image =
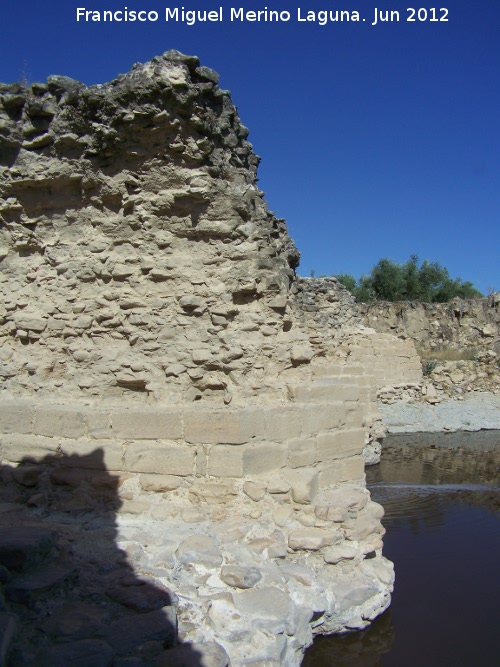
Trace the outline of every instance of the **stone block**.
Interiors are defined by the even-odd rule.
[[[314,355],[313,349],[307,341],[306,343],[298,344],[293,345],[290,353],[290,357],[293,364],[296,365],[304,363],[309,363],[312,359]]]
[[[0,403],[0,433],[4,434],[11,433],[27,434],[31,432],[32,428],[33,408],[33,403],[29,401],[6,401]]]
[[[139,479],[140,484],[143,489],[147,491],[160,492],[165,492],[174,490],[180,487],[182,482],[182,479],[178,477],[170,475],[150,474],[142,474]]]
[[[292,407],[279,406],[265,409],[263,413],[264,419],[264,431],[266,439],[273,441],[282,441],[300,436],[302,431],[302,411],[295,406]]]
[[[191,447],[179,445],[172,443],[161,442],[153,443],[146,441],[137,441],[125,444],[124,469],[131,472],[154,473],[184,476],[194,474],[195,456],[195,449]]]
[[[109,412],[89,410],[89,411],[85,413],[85,420],[87,427],[87,433],[89,437],[102,439],[103,438],[111,438],[111,416]]]
[[[286,465],[286,448],[282,445],[271,443],[245,444],[238,447],[223,445],[212,447],[209,453],[208,464],[208,474],[221,477],[242,477],[246,475],[257,474],[279,469]]]
[[[351,429],[347,430],[324,433],[317,436],[317,455],[320,462],[346,458],[361,454],[365,441],[365,433],[363,429]]]
[[[357,400],[359,395],[359,388],[357,384],[348,383],[344,383],[340,381],[324,378],[320,378],[314,384],[296,385],[289,385],[289,394],[293,401],[310,403],[352,400]]]
[[[256,502],[262,500],[266,494],[266,489],[265,485],[253,482],[254,481],[246,481],[243,485],[243,490],[246,495],[250,498]]]
[[[364,458],[360,455],[338,460],[333,464],[323,467],[319,473],[319,483],[321,488],[329,486],[340,482],[349,481],[356,481],[364,479]]]
[[[237,494],[233,483],[220,481],[214,482],[198,482],[192,485],[189,491],[189,497],[192,502],[197,503],[206,503],[214,505],[225,504],[234,500]]]
[[[335,529],[331,530],[327,530],[319,528],[306,528],[302,529],[297,529],[290,532],[288,538],[288,546],[294,550],[308,550],[315,551],[325,547],[331,546],[339,542],[343,539],[343,535],[341,531]]]
[[[102,470],[109,470],[118,471],[123,469],[123,447],[121,442],[107,440],[103,441],[93,440],[60,440],[60,451],[67,457],[71,457],[71,459],[65,459],[64,464],[73,467],[79,467],[87,469]]]
[[[301,504],[308,504],[312,502],[318,488],[318,471],[314,468],[302,468],[293,470],[285,470],[282,475],[289,483],[291,487],[292,497],[295,502]]]
[[[25,458],[38,460],[50,455],[55,455],[59,447],[59,441],[53,438],[30,435],[11,434],[0,437],[0,452],[3,460],[10,462],[20,462]]]
[[[370,578],[359,574],[355,582],[347,579],[337,581],[335,588],[336,610],[342,613],[350,609],[361,605],[378,593],[378,592],[373,582]]]
[[[182,438],[182,413],[178,410],[172,409],[145,410],[113,410],[111,415],[113,435],[116,437],[138,439],[143,440],[149,439],[158,440],[162,439],[167,440],[174,440]]]
[[[263,427],[262,410],[254,409],[224,410],[214,410],[187,408],[184,412],[184,435],[186,442],[200,444],[242,444],[263,433]]]
[[[345,543],[329,547],[323,551],[323,555],[325,562],[329,564],[336,564],[343,560],[352,560],[361,555],[359,550],[353,546]]]
[[[85,435],[85,429],[84,412],[80,409],[70,406],[46,406],[38,405],[35,409],[33,433],[37,435],[53,437],[78,438]]]
[[[256,585],[262,578],[262,573],[257,567],[249,567],[234,565],[226,565],[221,568],[220,577],[222,581],[233,588],[248,589]]]
[[[295,438],[287,442],[288,450],[288,465],[292,468],[296,468],[314,465],[316,462],[316,438]]]
[[[344,405],[341,401],[332,401],[332,402],[314,405],[314,404],[303,406],[302,413],[302,436],[315,435],[322,431],[339,428],[344,424],[346,416],[346,409]]]

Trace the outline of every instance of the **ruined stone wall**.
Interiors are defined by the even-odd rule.
[[[451,302],[442,304],[435,303],[431,304],[412,302],[378,302],[358,305],[358,310],[364,324],[381,332],[407,336],[422,348],[426,349],[444,346],[451,348],[476,347],[488,350],[500,351],[500,295],[496,293],[484,299],[455,299]]]
[[[457,299],[445,304],[431,304],[407,302],[394,303],[382,302],[357,305],[364,324],[382,333],[395,335],[415,344],[421,356],[426,379],[422,389],[423,398],[432,404],[450,397],[459,397],[469,391],[500,391],[499,361],[500,349],[500,299],[497,292],[484,299],[465,300]],[[387,394],[388,401],[395,398]]]
[[[108,84],[88,87],[65,77],[50,77],[45,84],[0,86],[0,378],[0,455],[6,467],[12,503],[4,519],[17,516],[29,525],[36,517],[55,522],[54,512],[84,512],[94,507],[93,495],[110,471],[118,478],[120,536],[132,564],[183,595],[177,611],[183,642],[219,642],[234,665],[269,663],[297,666],[313,634],[364,627],[389,605],[393,576],[391,565],[382,557],[382,508],[371,502],[364,485],[363,449],[379,437],[375,377],[382,371],[371,359],[375,347],[390,351],[370,329],[367,352],[355,334],[362,331],[349,294],[328,281],[314,283],[297,279],[298,254],[283,222],[270,213],[256,184],[257,160],[228,92],[218,88],[218,75],[192,57],[170,51]],[[42,481],[48,477],[74,494],[66,509]],[[221,568],[235,566],[248,569],[226,577]],[[41,467],[56,467],[54,474],[30,474]]]
[[[277,473],[299,479],[299,485],[310,486],[308,497],[309,503],[318,487],[349,480],[364,480],[364,464],[361,456],[365,434],[363,419],[364,405],[358,385],[327,380],[319,384],[291,387],[292,399],[288,405],[270,403],[265,406],[232,409],[203,407],[190,405],[155,408],[127,406],[110,408],[38,402],[25,399],[0,402],[1,456],[5,462],[18,462],[29,456],[35,459],[48,455],[85,455],[97,448],[103,448],[106,469],[117,472],[170,475],[178,486],[184,478],[203,477],[239,478],[264,473]]]
[[[314,365],[318,367],[329,367],[332,374],[337,374],[345,365],[360,368],[367,381],[373,388],[380,389],[387,386],[417,385],[422,379],[421,364],[413,342],[405,338],[399,337],[400,331],[386,331],[384,327],[377,328],[373,325],[378,323],[365,315],[365,304],[358,304],[348,290],[334,278],[303,279],[298,280],[298,288],[295,300],[300,310],[300,317],[309,332],[311,342],[316,343]]]
[[[65,400],[71,395],[134,399],[135,392],[145,392],[153,400],[231,400],[235,394],[246,401],[259,394],[283,392],[282,376],[297,363],[293,346],[304,338],[287,316],[288,289],[299,257],[282,221],[270,214],[255,181],[257,161],[227,91],[218,89],[216,74],[192,58],[173,53],[137,68],[108,85],[88,87],[63,77],[50,77],[47,84],[36,84],[27,89],[14,85],[1,87],[2,163],[0,192],[2,291],[1,329],[3,390],[20,394],[45,394]]]

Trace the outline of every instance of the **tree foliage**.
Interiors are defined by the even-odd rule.
[[[420,265],[416,255],[412,255],[408,261],[402,264],[394,262],[386,258],[380,260],[372,269],[368,276],[363,275],[358,281],[350,274],[341,274],[334,276],[351,291],[358,301],[365,302],[382,300],[392,301],[446,302],[456,297],[467,298],[474,298],[484,296],[468,281],[463,282],[460,278],[452,279],[448,270],[437,262],[432,263],[426,260]]]

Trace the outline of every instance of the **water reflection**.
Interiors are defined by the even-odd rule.
[[[443,667],[461,665],[488,667],[496,662],[500,653],[500,637],[497,627],[500,578],[498,571],[498,555],[500,548],[500,433],[448,435],[440,440],[434,435],[429,443],[417,436],[399,436],[388,439],[384,447],[381,464],[367,469],[367,480],[374,500],[382,504],[386,512],[383,521],[387,531],[384,541],[384,555],[394,561],[396,569],[396,586],[391,609],[365,631],[342,636],[317,638],[303,660],[303,667],[401,667]]]
[[[308,650],[302,663],[302,667],[382,667],[381,656],[387,653],[391,650],[394,640],[394,626],[392,620],[392,613],[389,609],[364,631],[350,633],[339,636],[321,636],[316,639],[312,648]]]

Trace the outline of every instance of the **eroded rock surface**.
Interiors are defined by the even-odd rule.
[[[287,333],[289,290],[299,256],[283,222],[270,214],[256,185],[257,159],[227,91],[220,90],[214,73],[198,64],[197,59],[170,52],[105,85],[88,87],[64,77],[49,77],[47,83],[24,88],[16,84],[1,86],[1,207],[2,306],[1,317],[3,389],[14,392],[36,392],[65,398],[70,394],[117,397],[143,391],[155,399],[179,400],[217,396],[229,401],[235,392],[244,399],[277,384],[276,379],[291,366],[309,360],[295,353],[296,332]],[[269,355],[270,343],[277,352]]]
[[[0,450],[5,484],[0,516],[4,530],[19,529],[0,549],[5,561],[0,573],[6,600],[0,609],[1,650],[18,665],[36,664],[191,665],[298,665],[314,634],[363,628],[389,605],[394,571],[382,555],[382,512],[365,490],[363,453],[375,459],[382,430],[375,390],[388,377],[419,378],[413,346],[362,326],[350,294],[334,279],[298,279],[294,271],[300,258],[283,222],[270,213],[256,182],[257,159],[228,92],[218,88],[218,76],[193,57],[171,51],[104,85],[89,87],[60,75],[28,87],[0,85],[0,375]],[[37,561],[45,542],[58,556],[49,563]],[[16,574],[14,553],[23,553],[27,573]]]

